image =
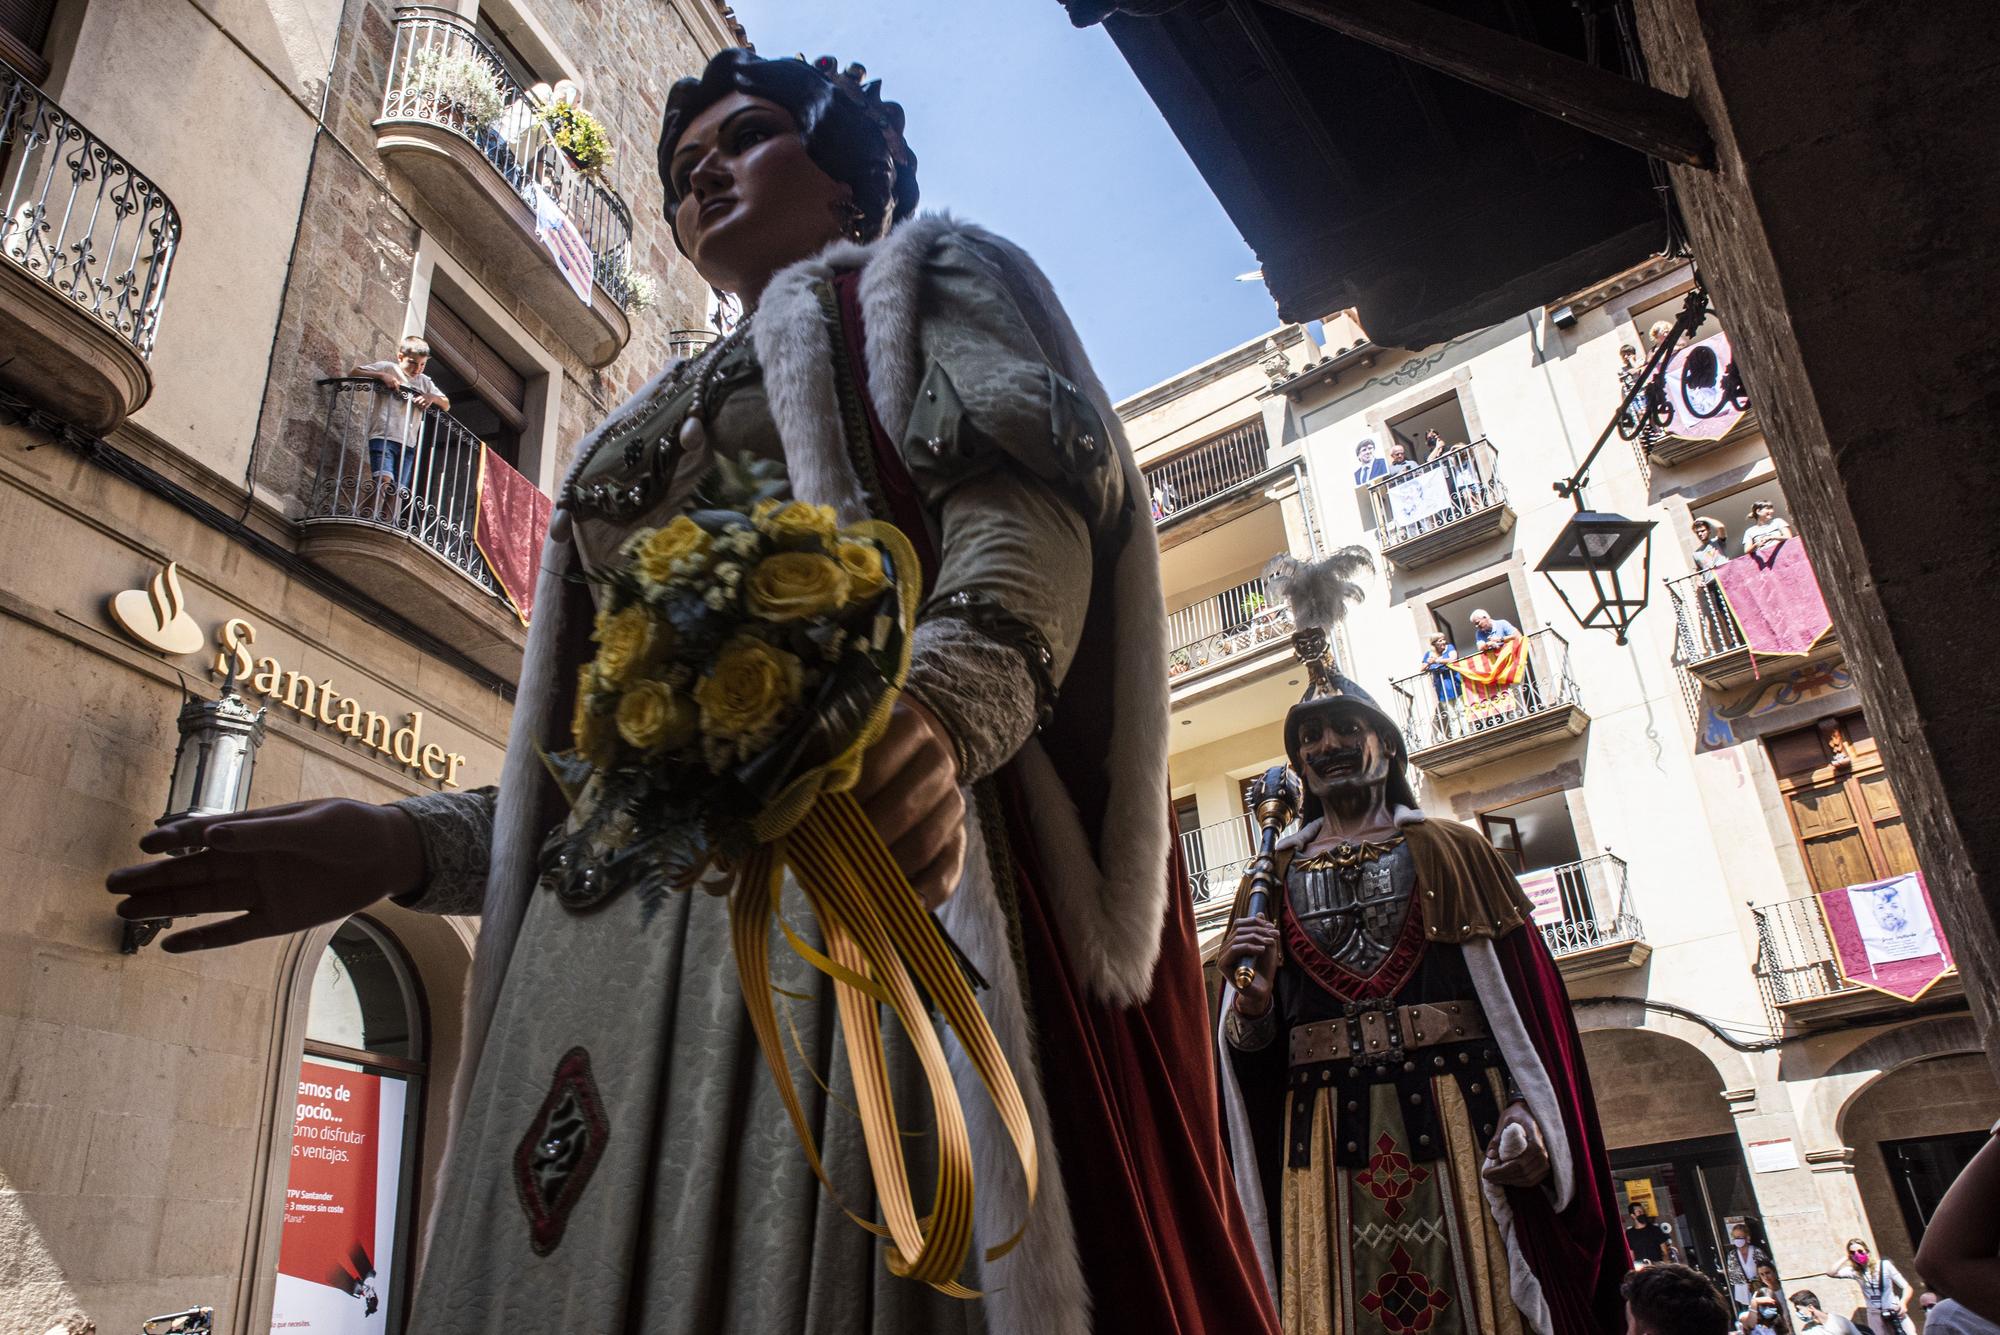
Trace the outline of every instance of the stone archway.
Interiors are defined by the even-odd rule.
[[[1902,1200],[1906,1190],[1892,1161],[1891,1145],[1983,1134],[2000,1110],[2000,1095],[1970,1016],[1919,1021],[1872,1037],[1835,1062],[1819,1082],[1806,1115],[1827,1121],[1838,1142],[1850,1148],[1854,1184],[1873,1243],[1916,1283],[1913,1261],[1915,1246]]]
[[[1707,1055],[1681,1038],[1646,1029],[1606,1028],[1586,1031],[1581,1035],[1607,1149],[1618,1150],[1641,1145],[1735,1135],[1735,1123],[1724,1095],[1724,1077]]]

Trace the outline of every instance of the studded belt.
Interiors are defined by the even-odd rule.
[[[1358,1064],[1400,1062],[1404,1053],[1438,1044],[1477,1041],[1490,1036],[1481,1008],[1474,1002],[1448,1002],[1394,1007],[1354,1005],[1346,1017],[1299,1025],[1289,1030],[1290,1064],[1295,1067],[1345,1059]]]

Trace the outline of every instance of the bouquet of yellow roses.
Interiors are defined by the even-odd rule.
[[[790,947],[832,979],[884,1225],[849,1212],[859,1224],[891,1240],[890,1268],[960,1297],[972,1293],[957,1282],[971,1239],[973,1176],[965,1119],[928,1005],[954,1030],[1009,1131],[1033,1200],[1037,1155],[1024,1104],[1010,1069],[973,996],[961,958],[924,907],[851,794],[865,750],[881,737],[906,676],[921,578],[914,550],[895,526],[872,521],[840,526],[831,508],[790,500],[778,465],[749,459],[718,461],[688,513],[628,538],[616,567],[590,576],[600,585],[595,658],[580,670],[570,751],[547,758],[574,809],[543,850],[541,884],[579,912],[629,889],[648,902],[699,883],[728,895],[735,957],[759,1043],[814,1171],[826,1179],[794,1089],[773,1006],[767,954],[787,866],[820,925],[823,951],[778,920]],[[881,1007],[895,1012],[926,1074],[939,1150],[933,1210],[917,1216],[883,1054]]]

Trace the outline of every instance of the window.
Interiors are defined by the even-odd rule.
[[[483,6],[475,21],[475,31],[497,55],[508,74],[522,90],[526,90],[543,81],[529,58],[500,30]]]
[[[290,1325],[341,1332],[404,1330],[411,1228],[418,1166],[417,1131],[426,1068],[427,1044],[422,997],[410,964],[393,937],[365,917],[341,925],[319,960],[313,977],[285,1197],[272,1328]]]
[[[0,58],[14,65],[32,82],[39,84],[48,77],[50,66],[43,53],[55,7],[55,0],[0,0]]]
[[[1466,418],[1457,393],[1452,392],[1432,402],[1389,419],[1385,424],[1391,439],[1404,445],[1409,460],[1414,463],[1426,462],[1432,453],[1426,439],[1431,431],[1437,432],[1442,445],[1447,447],[1468,442],[1470,437]]]
[[[1917,870],[1913,847],[1864,716],[1858,712],[1820,720],[1813,725],[1764,739],[1812,887],[1817,893],[1871,882]]]
[[[424,335],[434,354],[427,371],[452,403],[451,416],[508,463],[520,468],[522,435],[528,426],[528,384],[526,378],[462,317],[433,292],[428,308]]]

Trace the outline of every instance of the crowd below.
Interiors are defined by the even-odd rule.
[[[1867,1238],[1849,1238],[1840,1259],[1816,1278],[1812,1287],[1788,1286],[1781,1278],[1766,1245],[1743,1219],[1732,1221],[1720,1281],[1686,1264],[1670,1223],[1654,1218],[1644,1200],[1629,1205],[1625,1232],[1636,1268],[1624,1284],[1630,1335],[1915,1335],[1920,1315],[1922,1335],[2000,1335],[2000,1121],[1944,1197],[1925,1228],[1914,1262],[1930,1287],[1920,1290]],[[1854,1288],[1822,1294],[1820,1280],[1842,1281]]]

